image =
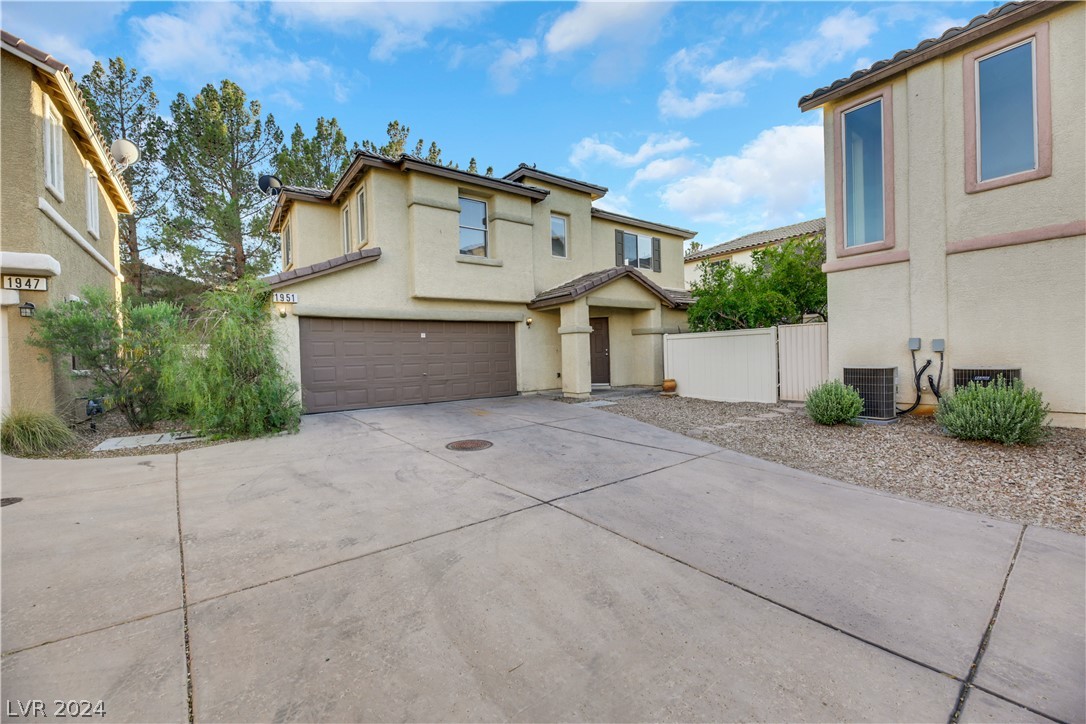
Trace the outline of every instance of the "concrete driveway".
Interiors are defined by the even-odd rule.
[[[164,455],[93,461],[3,461],[3,495],[25,499],[2,509],[2,679],[5,721],[21,720],[17,702],[67,700],[104,701],[107,721],[585,720],[782,721],[1086,721],[1086,559],[1084,538],[893,497],[741,455],[603,411],[532,397],[307,416],[300,434]],[[489,449],[456,453],[445,444],[470,437],[493,442]]]

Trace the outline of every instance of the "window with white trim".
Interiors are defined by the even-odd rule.
[[[986,181],[1036,169],[1038,164],[1037,133],[1037,102],[1035,64],[1036,42],[1032,38],[976,60],[976,81],[975,88],[977,109],[976,124],[978,180]]]
[[[283,261],[282,268],[285,270],[290,268],[293,264],[293,250],[292,243],[291,224],[284,225],[282,233],[283,251]]]
[[[97,239],[100,236],[99,219],[99,188],[98,179],[92,168],[88,167],[86,170],[86,201],[87,223],[87,232]]]
[[[44,100],[43,135],[45,180],[45,185],[58,199],[63,200],[64,195],[63,172],[63,148],[64,136],[63,119],[50,98],[45,95]]]
[[[358,222],[358,245],[361,246],[365,245],[366,233],[366,225],[364,195],[364,190],[360,189],[357,193],[356,198],[356,202]]]
[[[883,100],[879,98],[842,113],[842,137],[843,157],[844,243],[846,248],[884,241],[886,237],[885,225]]]
[[[461,196],[459,200],[460,211],[459,220],[459,254],[483,257],[488,257],[488,243],[487,202]]]
[[[350,232],[351,228],[351,217],[349,205],[345,205],[342,212],[342,226],[343,248],[344,255],[350,253],[351,249],[351,236]]]
[[[651,269],[653,253],[652,244],[652,237],[623,231],[623,265],[644,269]]]
[[[551,215],[551,234],[552,256],[563,258],[568,258],[569,254],[568,243],[568,218],[558,215]]]

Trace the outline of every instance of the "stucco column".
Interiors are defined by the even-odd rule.
[[[561,340],[562,370],[562,389],[565,397],[588,397],[591,392],[591,372],[590,341],[589,336],[592,330],[589,321],[589,308],[587,298],[583,297],[560,306],[561,324],[558,330]]]

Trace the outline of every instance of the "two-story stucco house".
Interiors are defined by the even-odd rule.
[[[1086,427],[1086,36],[1086,4],[1075,2],[1028,2],[1003,5],[981,17],[801,98],[803,110],[822,108],[825,132],[829,315],[829,360],[832,375],[852,367],[896,367],[901,371],[898,402],[915,399],[908,339],[920,338],[920,359],[932,358],[937,371],[940,346],[945,348],[944,394],[958,381],[1006,370],[1043,392],[1055,424]],[[925,375],[923,403],[936,402]]]
[[[0,117],[0,263],[4,286],[0,294],[0,351],[2,355],[2,404],[4,414],[14,409],[48,411],[73,416],[80,407],[71,374],[78,360],[40,361],[41,350],[25,344],[35,310],[77,298],[83,288],[91,286],[112,289],[119,298],[122,280],[119,261],[118,214],[131,213],[134,205],[106,144],[69,68],[45,52],[4,31],[0,37],[0,83],[4,92]]]
[[[781,227],[754,232],[713,246],[688,253],[684,260],[685,287],[689,289],[693,283],[700,279],[703,265],[714,265],[727,261],[736,265],[750,267],[753,263],[754,252],[793,241],[797,242],[818,240],[824,243],[825,237],[826,221],[824,217]]]
[[[523,166],[499,179],[439,166],[405,154],[394,159],[361,151],[331,190],[284,187],[277,197],[270,228],[281,235],[283,272],[268,278],[273,290],[292,302],[278,305],[275,317],[284,343],[284,363],[300,384],[304,408],[311,412],[475,398],[560,389],[571,397],[588,397],[594,385],[659,385],[662,379],[662,334],[682,330],[689,298],[683,290],[683,245],[695,232],[603,211],[592,206],[608,189]]]

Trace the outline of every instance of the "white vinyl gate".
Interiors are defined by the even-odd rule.
[[[665,335],[664,349],[665,378],[676,380],[678,395],[724,402],[752,401],[772,404],[782,400],[803,401],[810,389],[828,379],[827,323],[818,323],[732,331]]]

